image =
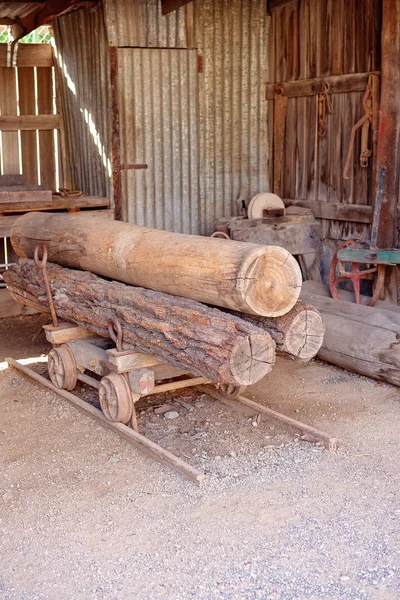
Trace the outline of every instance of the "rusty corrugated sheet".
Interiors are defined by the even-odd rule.
[[[197,52],[193,50],[119,48],[118,53],[120,102],[121,164],[148,164],[148,170],[123,170],[121,178],[122,208],[124,220],[142,225],[187,233],[200,233],[199,180],[198,167],[199,163],[198,110]]]
[[[161,0],[105,0],[105,17],[110,46],[170,48],[187,48],[186,12],[185,7],[176,10],[165,16],[161,14]]]
[[[200,94],[199,98],[200,118],[200,182],[201,204],[204,208],[201,219],[205,232],[211,231],[214,220],[219,216],[237,214],[238,201],[247,200],[257,193],[269,189],[267,171],[268,151],[267,128],[267,107],[264,82],[267,65],[267,27],[266,4],[265,0],[244,0],[233,2],[229,0],[195,0],[195,25],[194,40],[202,60],[203,73],[199,74]]]
[[[64,166],[64,185],[91,195],[109,196],[111,191],[110,120],[109,77],[109,66],[108,47],[102,5],[98,4],[95,10],[88,8],[69,13],[53,21],[58,88],[58,94],[65,133],[63,146]]]

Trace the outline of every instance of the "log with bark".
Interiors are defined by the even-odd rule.
[[[205,306],[195,301],[99,278],[92,273],[74,270],[48,263],[47,270],[57,315],[102,336],[108,337],[107,323],[115,318],[119,320],[123,328],[124,341],[134,346],[138,351],[153,354],[162,362],[168,363],[190,373],[202,375],[215,382],[239,385],[249,385],[258,381],[271,371],[275,358],[275,343],[268,333],[239,318]],[[30,260],[22,260],[4,273],[4,278],[14,298],[23,303],[39,306],[42,310],[49,311],[42,271]]]
[[[188,235],[141,227],[126,223],[76,215],[37,213],[28,213],[16,220],[12,228],[11,239],[15,251],[21,258],[33,258],[35,248],[39,242],[44,241],[47,247],[49,261],[73,268],[77,268],[129,284],[188,298],[212,305],[224,307],[243,312],[268,316],[277,316],[287,313],[297,301],[301,287],[301,272],[296,260],[283,248]]]
[[[276,344],[277,351],[303,361],[307,361],[316,356],[322,345],[324,336],[325,328],[323,321],[319,312],[312,304],[302,301],[298,301],[294,307],[286,314],[275,318],[249,315],[242,313],[235,313],[236,315],[268,332],[274,340]]]
[[[400,312],[383,309],[379,306],[372,307],[330,298],[304,290],[301,295],[304,300],[316,306],[322,316],[326,329],[323,343],[318,355],[322,359],[351,371],[400,386]]]

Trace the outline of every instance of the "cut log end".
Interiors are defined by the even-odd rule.
[[[246,338],[241,340],[235,345],[230,358],[230,369],[233,377],[237,385],[250,385],[256,383],[269,373],[270,373],[275,362],[275,343],[271,336],[266,337],[265,332],[261,335],[254,334]]]
[[[308,310],[308,309],[295,316],[286,334],[284,343],[287,352],[296,358],[307,361],[316,356],[322,345],[323,341],[325,328],[320,314],[315,310]]]
[[[300,268],[294,257],[283,248],[275,246],[266,247],[267,252],[253,261],[248,271],[246,283],[246,300],[248,307],[253,314],[272,317],[277,317],[287,313],[296,303],[300,294],[302,283],[302,278]]]

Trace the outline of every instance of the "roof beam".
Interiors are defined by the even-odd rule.
[[[162,14],[165,15],[189,3],[192,0],[162,0]]]
[[[15,41],[17,41],[35,29],[43,25],[45,25],[69,9],[73,7],[92,6],[96,4],[98,0],[91,0],[87,1],[77,0],[47,0],[47,1],[37,6],[38,7],[24,17],[17,20],[17,24],[13,27],[18,27],[18,31],[15,31],[14,36]]]

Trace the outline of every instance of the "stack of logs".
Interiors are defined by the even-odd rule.
[[[49,311],[42,270],[32,260],[36,246],[44,241],[48,252],[48,277],[57,315],[97,334],[108,336],[108,323],[115,318],[120,322],[126,347],[156,355],[158,359],[191,373],[204,376],[218,383],[252,385],[270,372],[275,361],[275,350],[301,360],[309,360],[320,350],[325,328],[318,312],[311,304],[298,300],[301,288],[301,275],[296,260],[283,248],[230,241],[174,233],[77,215],[30,213],[18,218],[12,229],[12,245],[21,260],[3,275],[14,298],[43,312]]]

